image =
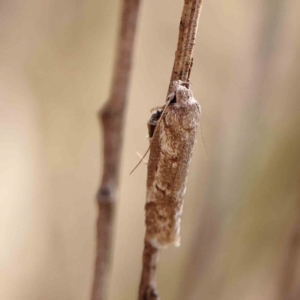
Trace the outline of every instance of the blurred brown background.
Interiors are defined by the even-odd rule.
[[[163,251],[159,267],[159,287],[162,299],[189,300],[300,299],[299,265],[300,161],[300,67],[300,2],[289,0],[220,1],[204,1],[194,56],[194,66],[191,78],[194,95],[202,107],[201,124],[209,160],[206,156],[199,132],[190,173],[182,226],[182,246]],[[96,113],[108,96],[112,71],[121,1],[71,0],[18,1],[7,0],[0,3],[0,181],[0,248],[0,300],[78,300],[89,299],[93,272],[96,210],[95,197],[99,176],[101,142]],[[123,300],[136,298],[140,273],[144,231],[144,214],[146,167],[142,166],[130,177],[129,173],[139,159],[135,151],[143,152],[147,149],[146,126],[150,108],[161,104],[165,99],[173,61],[183,0],[143,1],[141,11],[127,117],[120,197],[117,218],[109,299]]]

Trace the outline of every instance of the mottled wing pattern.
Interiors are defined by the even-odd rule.
[[[148,163],[147,191],[146,202],[146,238],[155,248],[163,248],[171,244],[180,245],[180,224],[183,207],[183,198],[186,190],[187,176],[196,134],[197,127],[200,119],[200,107],[197,101],[193,97],[191,91],[183,86],[179,84],[175,87],[176,102],[169,105],[168,109],[155,132],[152,138],[150,148],[150,157]]]

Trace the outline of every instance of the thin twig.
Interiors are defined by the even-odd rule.
[[[278,290],[278,300],[292,300],[299,299],[299,288],[297,285],[297,269],[299,261],[300,239],[300,219],[298,215],[295,223],[288,238],[286,256],[284,260],[284,264],[282,268],[281,274],[280,281],[278,285],[279,289]],[[298,209],[299,212],[299,206]]]
[[[124,118],[126,107],[130,75],[132,67],[133,50],[136,31],[140,0],[123,0],[121,28],[120,30],[117,48],[117,54],[114,69],[110,97],[106,104],[99,113],[99,122],[103,129],[103,143],[104,147],[103,160],[104,165],[102,179],[97,195],[98,210],[97,231],[97,240],[96,257],[94,279],[91,300],[104,300],[107,294],[108,280],[110,265],[111,248],[114,225],[115,206],[117,199],[117,193],[119,182],[119,176],[121,152],[123,143],[123,138]]]
[[[139,293],[139,299],[142,300],[155,300],[159,299],[158,293],[156,289],[156,270],[159,257],[159,250],[151,245],[148,241],[145,240],[144,244],[143,259],[143,269],[142,276],[140,284]]]
[[[188,83],[193,62],[193,51],[195,43],[202,1],[200,0],[185,0],[180,23],[178,43],[171,77],[168,91],[168,95],[171,94],[173,86],[173,81],[181,80]],[[145,238],[145,241],[143,257],[143,266],[139,291],[139,300],[159,300],[159,296],[156,287],[156,273],[159,253],[159,249],[155,247]],[[151,176],[149,172],[149,163],[148,168],[147,182],[151,181],[149,176]],[[152,123],[149,125],[157,126],[159,122],[156,120],[153,125]],[[149,191],[149,185],[147,188],[147,195]],[[150,158],[151,156],[151,149],[150,151]],[[146,206],[151,204],[149,202]],[[152,132],[153,134],[153,127]]]
[[[181,17],[179,34],[177,48],[171,77],[168,92],[169,95],[172,87],[172,82],[177,80],[181,80],[184,82],[189,82],[189,80],[193,63],[193,52],[195,44],[198,26],[202,4],[202,0],[185,0],[185,2]]]

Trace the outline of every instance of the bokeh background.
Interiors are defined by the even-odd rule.
[[[194,65],[191,78],[194,95],[202,107],[201,126],[208,155],[207,159],[199,130],[190,172],[182,225],[182,242],[180,248],[169,248],[161,253],[158,282],[162,299],[174,300],[249,300],[300,299],[300,101],[300,1],[280,0],[228,1],[204,1],[194,56]],[[108,97],[120,14],[121,1],[81,0],[37,0],[27,1],[7,0],[1,2],[0,19],[0,225],[0,300],[81,300],[90,298],[95,248],[96,194],[102,166],[100,157],[102,142],[96,114]],[[148,145],[146,123],[151,108],[161,104],[165,98],[172,67],[183,0],[153,0],[142,2],[127,115],[121,179],[120,200],[118,205],[109,298],[116,300],[136,299],[141,267],[144,230],[144,214],[146,167],[142,166],[130,177],[130,172],[139,159],[135,151],[143,153]]]

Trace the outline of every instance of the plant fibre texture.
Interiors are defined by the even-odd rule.
[[[201,109],[199,104],[195,99],[191,90],[183,85],[182,81],[178,80],[173,82],[171,92],[168,96],[164,111],[159,110],[152,115],[148,123],[150,142],[150,155],[148,163],[147,190],[145,210],[146,210],[146,241],[159,250],[173,244],[180,246],[180,225],[184,199],[183,199],[186,189],[187,181],[187,177],[196,135],[196,131],[200,120],[200,115]]]

